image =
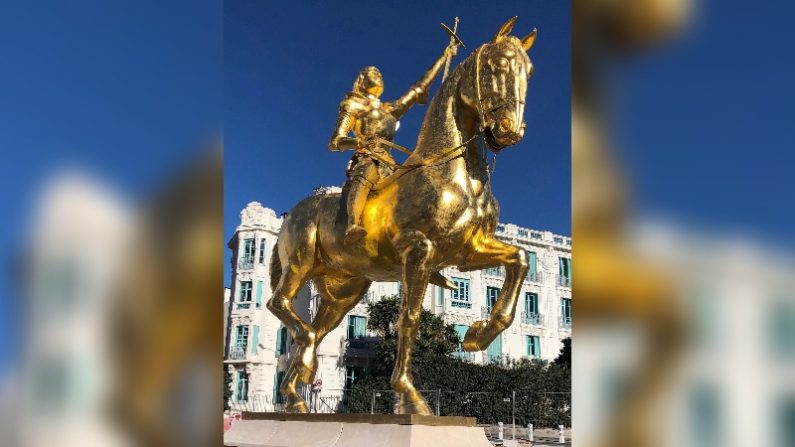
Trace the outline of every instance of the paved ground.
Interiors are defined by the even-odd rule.
[[[571,446],[571,434],[569,429],[564,431],[565,443],[559,443],[559,431],[551,429],[538,429],[534,430],[534,442],[530,443],[527,439],[527,429],[517,427],[516,436],[516,443],[521,446],[556,446],[560,447],[567,446]],[[487,438],[495,445],[500,445],[500,441],[497,437],[498,430],[496,426],[486,426],[485,429]],[[512,436],[512,432],[511,428],[506,426],[503,433],[505,438],[508,442],[503,444],[507,446],[511,445],[516,445],[511,442]]]

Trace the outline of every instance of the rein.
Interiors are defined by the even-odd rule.
[[[424,167],[441,165],[461,156],[464,152],[464,148],[471,142],[485,133],[485,114],[483,108],[483,103],[480,85],[481,54],[485,46],[480,46],[475,53],[475,70],[474,83],[476,98],[476,107],[479,119],[479,129],[473,136],[463,143],[455,147],[448,149],[441,154],[422,161],[418,163],[407,165],[399,165],[374,153],[367,153],[374,159],[389,166],[397,172],[384,179],[372,188],[372,190],[379,190],[389,185],[410,171]],[[415,152],[393,142],[376,136],[375,140],[380,143],[385,145],[411,156]],[[493,157],[490,176],[496,167],[496,152]]]

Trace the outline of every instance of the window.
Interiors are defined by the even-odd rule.
[[[474,361],[474,353],[466,352],[463,347],[463,343],[469,326],[465,325],[455,325],[454,328],[458,336],[459,342],[455,352],[453,352],[453,356],[461,359],[467,361]]]
[[[542,239],[542,234],[538,232],[533,232],[531,233],[531,237],[532,239],[536,239],[538,240]]]
[[[439,306],[443,306],[444,304],[444,290],[441,286],[437,286],[437,305]]]
[[[500,233],[505,232],[505,226],[501,224],[499,224],[496,229],[496,232]]]
[[[346,367],[345,384],[345,389],[351,389],[354,384],[360,379],[364,376],[364,368],[359,366],[353,366],[355,367],[348,366],[350,367]]]
[[[527,350],[527,355],[536,358],[540,358],[540,341],[539,336],[526,336]]]
[[[565,287],[571,287],[571,258],[559,257],[559,276],[558,285]]]
[[[570,328],[572,319],[572,300],[569,298],[561,298],[561,323],[563,327]]]
[[[274,403],[278,404],[283,403],[283,397],[279,389],[280,385],[284,379],[285,371],[278,371],[275,376],[274,381]]]
[[[240,281],[240,289],[238,303],[238,309],[249,309],[252,299],[252,281]]]
[[[248,345],[249,329],[249,325],[237,325],[236,328],[234,346],[234,350],[238,353],[245,353]]]
[[[527,279],[532,282],[538,282],[537,261],[537,254],[532,251],[527,251],[526,253],[528,261],[528,268]]]
[[[287,349],[287,327],[281,327],[277,332],[276,350],[275,353],[277,357],[281,355],[286,353]]]
[[[524,322],[528,324],[540,324],[540,317],[538,307],[538,297],[537,293],[530,292],[526,292],[524,297],[525,305],[525,309]]]
[[[518,235],[521,237],[528,237],[528,230],[526,229],[520,229],[522,228],[518,229]]]
[[[239,269],[252,269],[254,261],[256,240],[253,238],[248,238],[243,241],[243,245],[242,256],[240,257],[240,261],[238,265]]]
[[[470,283],[469,279],[459,278],[452,278],[453,283],[457,286],[458,289],[452,292],[451,305],[453,307],[471,309],[470,293],[469,289]]]
[[[502,336],[500,333],[495,339],[487,348],[487,357],[489,362],[500,362],[502,359]]]
[[[259,264],[265,264],[266,241],[264,238],[260,240],[259,253],[259,261],[258,259]]]
[[[556,236],[553,238],[553,242],[557,244],[563,244],[563,238],[558,236]]]
[[[248,399],[248,373],[245,371],[237,371],[237,378],[235,390],[235,401],[240,402],[246,402]]]
[[[500,289],[496,287],[486,287],[486,297],[487,311],[490,312],[493,307],[496,303],[499,296]]]
[[[348,330],[347,334],[349,340],[352,340],[364,338],[366,335],[366,317],[360,316],[350,315],[348,318]]]

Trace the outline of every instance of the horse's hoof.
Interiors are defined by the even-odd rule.
[[[415,400],[410,402],[402,402],[402,399],[399,399],[395,405],[394,414],[407,414],[430,415],[434,414],[424,400],[420,398],[419,400]]]
[[[285,412],[290,413],[310,413],[307,404],[302,400],[296,402],[289,404],[285,407]]]
[[[467,331],[464,338],[463,347],[465,351],[472,352],[481,351],[487,348],[487,346],[482,346],[480,339],[482,331],[487,326],[487,321],[481,320],[474,322]]]

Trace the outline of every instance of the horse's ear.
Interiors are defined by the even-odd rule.
[[[502,25],[492,41],[497,42],[504,37],[508,36],[514,25],[517,18],[518,17],[514,16]]]
[[[534,28],[530,34],[521,39],[523,49],[527,52],[528,52],[533,45],[536,39],[537,35],[537,29]]]

